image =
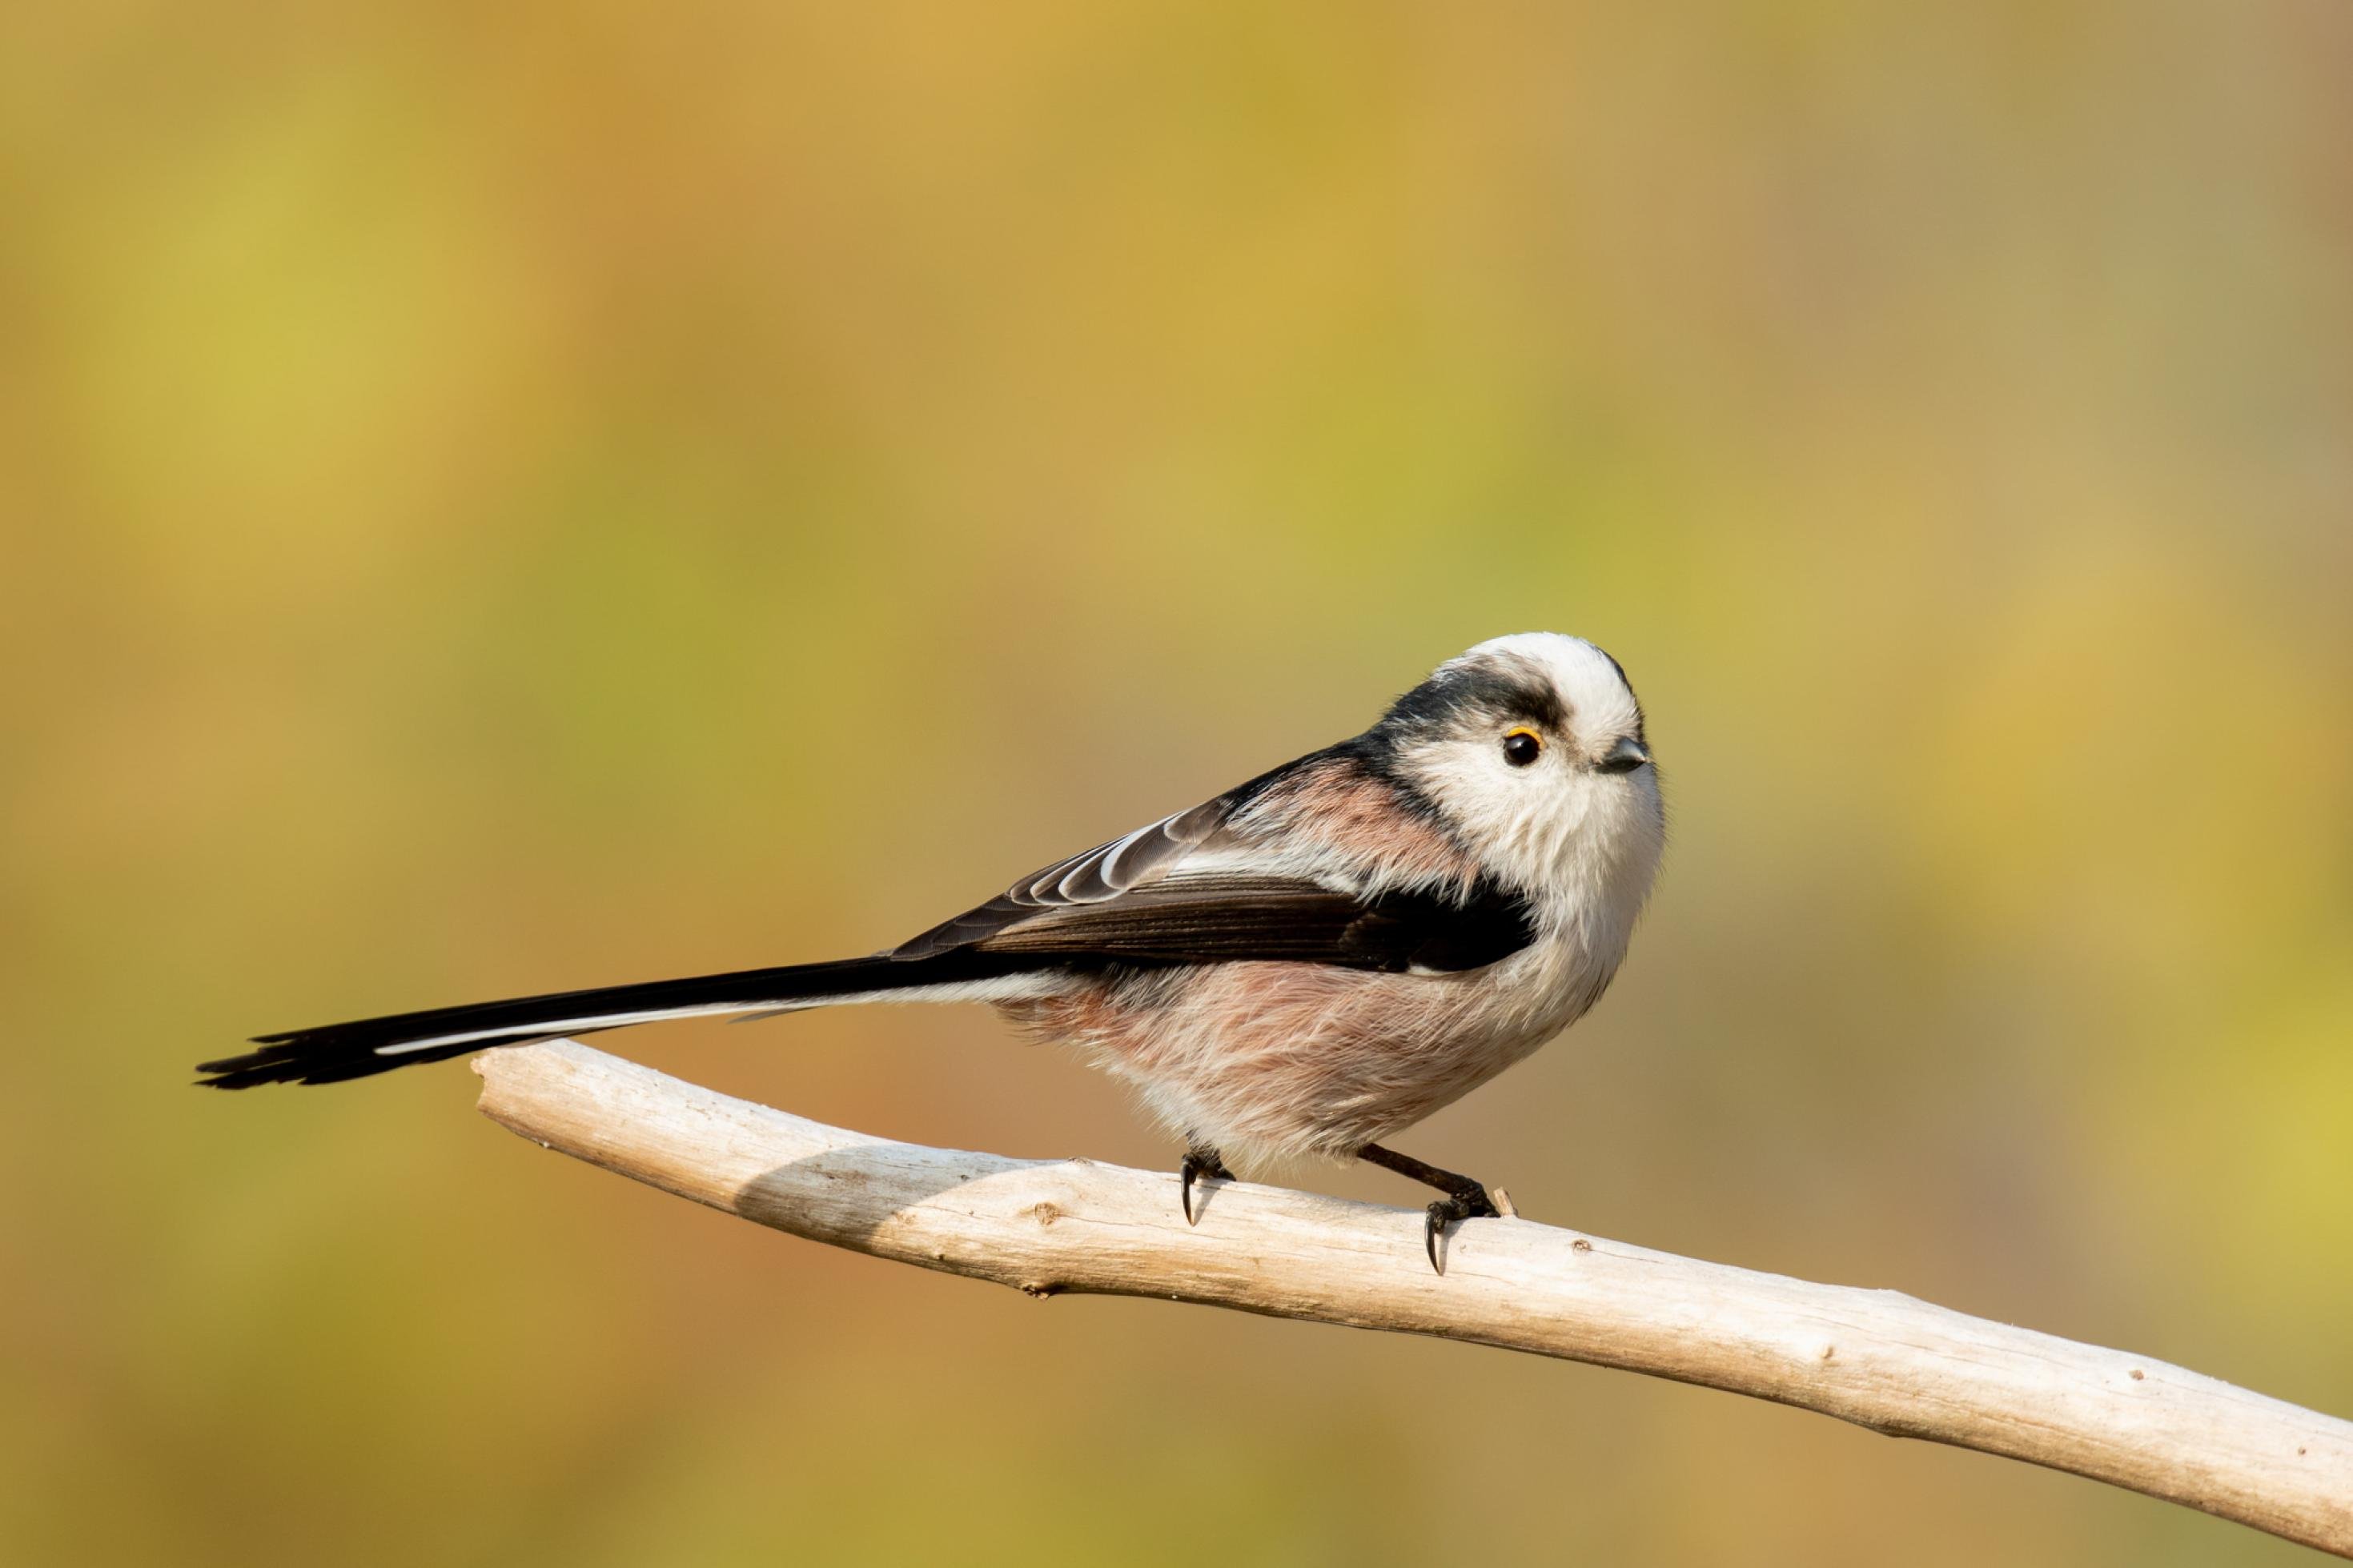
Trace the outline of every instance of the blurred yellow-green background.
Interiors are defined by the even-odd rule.
[[[188,1068],[258,1030],[475,997],[871,951],[1055,858],[1357,728],[1433,662],[1490,634],[1550,626],[1603,641],[1635,676],[1670,784],[1675,844],[1629,969],[1573,1036],[1404,1142],[1506,1185],[1532,1215],[1748,1266],[1878,1286],[2179,1362],[2337,1414],[2353,1412],[2353,14],[2338,2],[1441,6],[100,4],[0,16],[0,967],[9,1077],[0,1098],[0,1556],[19,1563],[645,1562],[2286,1563],[2294,1548],[2123,1492],[1711,1393],[1494,1352],[1126,1301],[1028,1299],[778,1238],[540,1152],[477,1119],[462,1065],[332,1089],[199,1095]],[[912,1140],[1170,1164],[1113,1087],[973,1013],[907,1011],[642,1032],[620,1048],[723,1089]],[[1418,1202],[1370,1171],[1333,1190]]]

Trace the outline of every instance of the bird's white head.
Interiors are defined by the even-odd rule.
[[[1430,679],[1399,699],[1369,734],[1389,775],[1429,804],[1482,864],[1502,879],[1537,894],[1565,896],[1564,916],[1620,915],[1628,929],[1646,895],[1664,845],[1663,807],[1643,713],[1621,667],[1608,653],[1579,637],[1529,632],[1489,640],[1440,666]]]

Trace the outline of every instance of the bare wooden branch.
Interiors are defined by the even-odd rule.
[[[1080,1161],[1030,1162],[900,1143],[823,1125],[687,1084],[566,1040],[478,1058],[483,1112],[523,1137],[680,1195],[805,1238],[1043,1294],[1085,1292],[1165,1298],[1282,1317],[1443,1337],[1651,1373],[1808,1408],[1894,1436],[1926,1438],[2067,1470],[2189,1506],[2344,1556],[2353,1556],[2353,1425],[2152,1360],[1962,1315],[1893,1291],[1824,1285],[1694,1260],[1514,1218],[1470,1222],[1448,1238],[1443,1278],[1422,1258],[1421,1215],[1281,1189],[1220,1182],[1197,1193],[1198,1227],[1181,1216],[1175,1177]]]

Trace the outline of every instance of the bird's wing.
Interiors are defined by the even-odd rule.
[[[1393,890],[1364,896],[1308,880],[1221,872],[1199,877],[1174,876],[1163,882],[1097,903],[1040,910],[972,944],[977,953],[1035,954],[1042,963],[1100,962],[1153,964],[1277,960],[1386,971],[1456,972],[1490,964],[1528,945],[1535,931],[1527,899],[1497,884],[1482,881],[1464,899],[1449,890]]]
[[[1238,832],[1235,815],[1267,788],[1261,780],[1035,872],[990,900],[892,950],[888,957],[913,961],[955,952],[1035,955],[1040,962],[1172,963],[1281,960],[1389,971],[1455,972],[1494,963],[1535,940],[1534,913],[1526,896],[1484,878],[1470,885],[1362,892],[1340,877],[1320,877],[1302,870],[1302,858],[1282,831]]]

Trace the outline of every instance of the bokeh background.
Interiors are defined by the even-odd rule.
[[[1574,629],[1618,653],[1648,702],[1675,814],[1672,857],[1628,970],[1591,1020],[1408,1145],[1506,1184],[1533,1215],[1748,1266],[1878,1286],[2172,1360],[2342,1415],[2353,1397],[2353,14],[2337,0],[1421,6],[104,4],[0,16],[0,993],[8,1026],[0,1150],[0,1551],[11,1563],[1577,1562],[2287,1563],[2295,1549],[2146,1499],[1712,1393],[1493,1352],[1125,1301],[1049,1301],[796,1244],[546,1155],[480,1121],[462,1065],[331,1090],[198,1095],[188,1067],[258,1030],[461,999],[872,950],[1044,862],[1356,729],[1440,657],[1503,630]],[[1170,1163],[1112,1087],[976,1014],[903,1012],[642,1032],[623,1048],[704,1082],[868,1130],[976,1148]],[[1337,1173],[1334,1191],[1408,1203],[1392,1178]]]

